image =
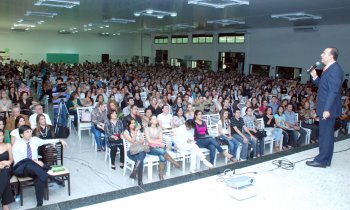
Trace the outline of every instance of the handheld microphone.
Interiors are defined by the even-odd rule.
[[[321,64],[318,60],[314,65],[310,67],[307,71],[309,73],[313,70],[318,66]]]

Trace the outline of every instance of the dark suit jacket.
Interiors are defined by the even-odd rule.
[[[312,82],[318,86],[316,112],[318,116],[322,117],[324,111],[330,111],[330,118],[336,118],[340,116],[342,112],[341,97],[341,91],[344,73],[342,69],[339,64],[336,62],[331,65],[328,68],[324,73],[323,71],[321,78],[318,78]]]

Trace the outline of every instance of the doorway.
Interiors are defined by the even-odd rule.
[[[245,53],[241,52],[219,52],[219,56],[218,69],[221,69],[227,71],[236,71],[243,75],[244,72],[244,67],[245,57]]]
[[[101,57],[102,63],[109,63],[109,54],[102,54],[102,59]]]

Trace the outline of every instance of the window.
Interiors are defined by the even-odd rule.
[[[192,38],[192,43],[197,44],[212,43],[213,41],[213,35],[197,34],[195,35],[193,35]]]
[[[244,34],[230,33],[222,33],[220,34],[219,35],[219,43],[230,43],[228,44],[236,43],[240,43],[238,44],[244,43],[245,37],[245,35]]]
[[[172,36],[171,41],[172,44],[187,44],[188,42],[188,36]]]
[[[154,44],[168,44],[168,37],[164,36],[157,36],[159,37],[155,37],[154,40]]]

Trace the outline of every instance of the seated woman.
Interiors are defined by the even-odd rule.
[[[213,137],[209,136],[207,127],[206,123],[202,120],[202,111],[198,110],[196,110],[194,115],[195,115],[194,137],[196,144],[201,148],[206,148],[210,150],[210,163],[214,165],[215,154],[216,156],[216,150],[217,150],[221,153],[227,158],[233,162],[236,162],[232,155],[228,153],[229,152],[223,150],[217,141],[215,141]]]
[[[73,92],[70,96],[69,100],[67,102],[67,106],[69,113],[69,115],[73,115],[74,117],[74,125],[76,129],[77,127],[78,119],[77,112],[78,111],[76,111],[78,107],[82,107],[82,105],[79,98],[78,98],[79,96],[77,92]]]
[[[276,126],[282,129],[284,134],[284,132],[288,133],[288,128],[285,123],[286,121],[286,117],[284,113],[284,108],[281,106],[279,106],[275,115],[274,114],[275,123],[276,121]],[[283,147],[284,150],[294,148],[291,146],[292,142],[293,141],[289,141],[289,137],[290,137],[288,134],[288,142],[287,140],[282,144],[286,145],[284,146]]]
[[[84,107],[85,105],[85,107],[88,106],[93,106],[94,102],[93,104],[92,93],[90,89],[89,92],[88,90],[85,94],[85,97],[82,103]]]
[[[12,107],[12,102],[8,97],[5,90],[1,89],[0,92],[0,112],[5,112],[5,118],[10,117],[8,112],[9,112]]]
[[[149,126],[151,119],[151,118],[153,114],[152,115],[152,110],[150,108],[146,108],[144,112],[144,115],[142,117],[142,126],[144,130]]]
[[[192,104],[188,104],[187,106],[187,110],[185,114],[186,121],[187,120],[193,120],[194,118],[194,109]]]
[[[319,126],[316,124],[314,123],[320,118],[316,117],[316,113],[315,110],[310,108],[310,104],[307,100],[304,104],[304,106],[299,113],[299,118],[301,121],[301,126],[305,128],[307,128],[311,130],[311,141],[312,143],[316,143],[319,137]]]
[[[185,119],[183,115],[184,113],[182,108],[180,108],[182,107],[178,108],[176,113],[174,113],[175,115],[173,118],[173,126],[176,128],[182,125],[184,125],[186,120]]]
[[[23,114],[29,116],[32,114],[32,110],[33,106],[38,105],[36,104],[40,104],[39,103],[28,98],[29,96],[27,92],[21,92],[19,103],[20,108],[21,110],[21,114]]]
[[[145,134],[147,141],[147,143],[150,147],[150,152],[147,154],[158,156],[160,161],[159,166],[159,178],[160,180],[164,180],[164,172],[166,160],[170,161],[173,164],[178,168],[180,168],[180,166],[167,152],[165,148],[166,145],[163,144],[163,133],[161,127],[160,127],[156,116],[154,114],[151,118],[151,121],[150,126],[145,129]]]
[[[219,132],[218,140],[228,145],[229,153],[234,156],[235,156],[237,148],[238,148],[239,144],[239,142],[232,137],[231,132],[230,119],[228,118],[229,114],[228,110],[222,110],[221,114],[220,115],[220,119],[218,122],[218,134]]]
[[[275,137],[276,141],[277,142],[282,143],[284,148],[286,148],[289,137],[288,138],[288,133],[281,128],[277,127],[275,122],[275,118],[274,118],[272,109],[269,105],[266,109],[266,112],[263,118],[264,122],[265,128],[272,128],[272,135]]]
[[[11,143],[11,139],[9,130],[6,129],[6,120],[5,122],[4,118],[0,118],[0,130],[3,130],[4,136],[4,142],[7,143]]]
[[[13,86],[12,85],[9,89],[9,93],[8,96],[9,98],[14,104],[19,102],[19,96],[17,91],[15,87]]]
[[[144,108],[143,101],[141,100],[140,93],[138,92],[136,92],[134,98],[134,104],[139,108]]]
[[[193,121],[191,120],[187,120],[184,125],[178,126],[180,127],[175,128],[175,142],[177,147],[180,152],[180,154],[182,150],[191,152],[190,161],[190,172],[192,173],[196,172],[197,168],[196,167],[197,158],[198,158],[209,168],[213,168],[213,165],[208,161],[206,159],[204,155],[195,142],[193,136],[194,131],[193,128]]]
[[[141,127],[140,126],[136,126],[136,122],[133,118],[129,118],[127,119],[126,120],[126,124],[127,126],[125,130],[122,135],[123,135],[124,139],[128,141],[131,144],[144,144],[144,140],[143,136],[140,131]],[[143,162],[146,155],[147,154],[143,151],[133,155],[132,155],[129,150],[127,153],[128,157],[134,161],[135,163],[133,170],[130,176],[130,178],[134,179],[138,178],[138,185],[143,185]]]
[[[12,174],[12,172],[11,174],[12,169],[11,165],[13,164],[12,149],[11,144],[4,142],[4,131],[0,129],[0,196],[3,210],[9,210],[8,204],[12,203],[14,201],[14,197],[12,193],[11,187],[9,182],[11,178]]]
[[[20,115],[21,116],[18,116],[15,120],[15,129],[11,131],[10,136],[11,134],[11,145],[13,145],[16,141],[21,139],[21,138],[19,134],[19,129],[17,128],[21,127],[21,126],[26,124],[24,117]]]
[[[116,111],[112,111],[107,114],[108,119],[104,126],[105,136],[107,140],[107,144],[110,149],[111,167],[114,171],[116,169],[115,162],[115,160],[118,148],[119,148],[120,152],[120,168],[124,168],[124,149],[123,142],[120,136],[124,129],[122,120],[119,119],[117,114]]]

